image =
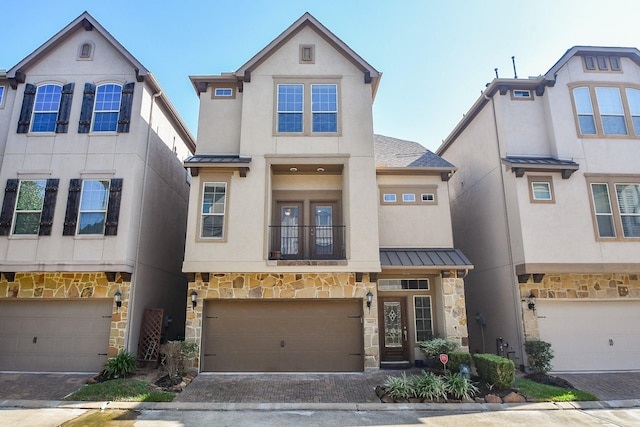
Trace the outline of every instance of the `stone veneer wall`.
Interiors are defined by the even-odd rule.
[[[444,310],[445,330],[446,338],[458,342],[461,348],[460,351],[464,351],[468,352],[468,339],[467,320],[464,287],[464,280],[461,278],[450,277],[448,278],[442,278],[443,310]]]
[[[187,299],[186,340],[197,343],[201,347],[203,300],[208,299],[305,299],[356,298],[363,300],[365,369],[379,368],[379,353],[376,300],[377,292],[375,283],[370,283],[368,275],[363,273],[362,282],[356,282],[354,273],[213,273],[209,275],[209,281],[203,281],[201,274],[195,274],[195,281],[189,283]],[[370,289],[375,294],[370,312],[365,306],[366,294]],[[198,294],[197,305],[193,311],[190,296],[194,289]],[[199,358],[194,361],[194,367],[199,367]]]
[[[127,321],[130,282],[123,280],[119,273],[115,277],[115,281],[110,282],[104,272],[17,272],[13,281],[9,282],[3,273],[0,282],[0,299],[39,299],[43,300],[50,299],[87,299],[108,298],[113,301],[111,328],[109,341],[108,356],[112,357],[125,348],[125,332]],[[122,306],[118,311],[115,304],[114,295],[118,289],[122,294]]]
[[[534,311],[527,308],[528,297],[532,292],[538,301],[546,299],[581,300],[621,300],[633,298],[640,298],[640,274],[623,274],[611,273],[609,274],[546,274],[540,283],[534,283],[531,276],[526,283],[519,284],[521,298],[525,340],[540,338],[537,318]]]

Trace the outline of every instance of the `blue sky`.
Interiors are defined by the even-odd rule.
[[[511,57],[515,55],[518,77],[544,74],[572,45],[640,47],[640,0],[538,0],[534,1],[502,0],[367,0],[249,0],[238,2],[211,0],[137,0],[37,0],[29,2],[28,11],[6,13],[0,28],[0,69],[9,69],[86,10],[154,74],[195,136],[197,131],[198,100],[189,80],[188,75],[210,75],[235,70],[276,37],[303,14],[309,12],[383,74],[374,106],[374,131],[384,135],[415,141],[434,151],[475,101],[486,84],[495,77],[494,69],[498,67],[500,77],[514,77]]]

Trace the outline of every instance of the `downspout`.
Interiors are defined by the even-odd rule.
[[[515,313],[516,313],[515,319],[518,332],[516,336],[518,346],[516,348],[520,349],[521,366],[524,366],[524,346],[523,339],[524,333],[519,292],[519,288],[515,280],[515,275],[511,236],[510,231],[510,226],[504,178],[504,170],[501,164],[500,149],[500,139],[497,121],[497,117],[493,95],[490,99],[492,107],[498,154],[498,162],[500,173],[504,219],[506,226],[507,242],[509,262],[509,266],[511,270],[511,276],[512,280],[511,287],[514,304]],[[487,99],[489,99],[486,94],[482,94]]]
[[[137,280],[137,275],[139,267],[140,245],[142,233],[142,226],[144,217],[146,189],[147,185],[147,172],[149,165],[150,147],[150,143],[152,128],[153,111],[155,103],[155,99],[161,96],[163,92],[162,90],[152,95],[148,124],[146,140],[145,157],[142,186],[140,214],[138,225],[138,233],[136,239],[136,250],[134,262],[134,267],[129,294],[128,319],[125,337],[125,348],[129,349],[130,345],[129,341],[131,333],[132,315],[135,297],[134,287]]]

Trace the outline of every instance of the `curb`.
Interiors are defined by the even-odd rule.
[[[491,403],[395,403],[391,404],[379,403],[218,403],[196,402],[103,402],[59,401],[33,400],[6,400],[0,401],[0,408],[26,408],[30,409],[45,408],[103,410],[172,410],[199,411],[297,411],[301,410],[324,411],[353,411],[357,412],[380,411],[401,411],[405,410],[420,411],[477,412],[510,411],[577,410],[610,409],[635,408],[640,407],[640,399],[625,400],[568,402]]]

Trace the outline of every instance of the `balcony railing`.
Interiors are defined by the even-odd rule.
[[[269,226],[269,260],[328,260],[345,259],[345,226],[325,226],[321,225],[313,226],[301,226]]]

